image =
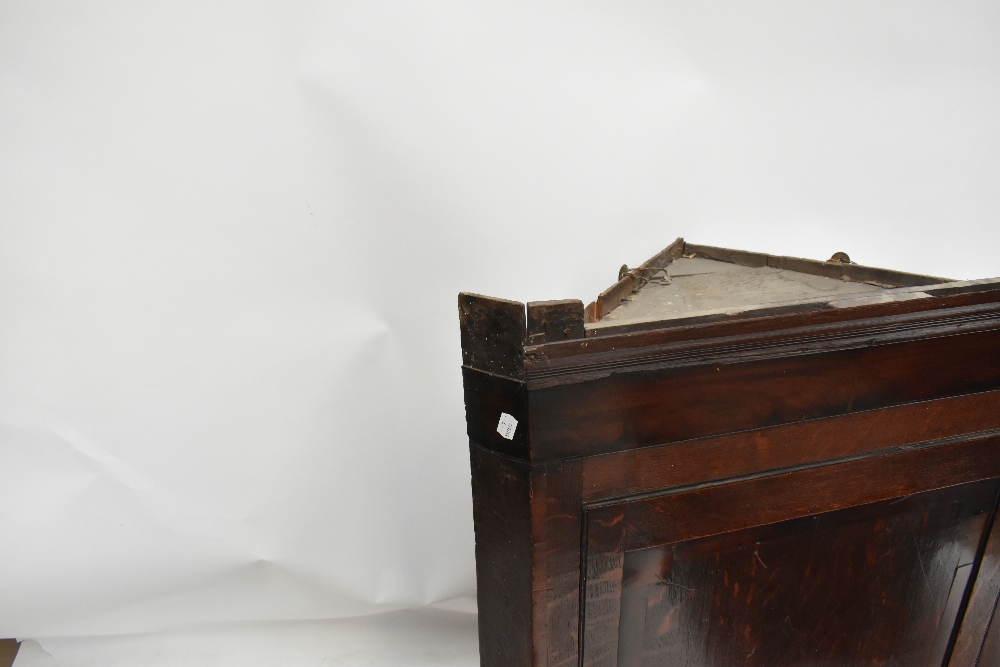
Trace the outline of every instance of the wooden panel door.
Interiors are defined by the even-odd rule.
[[[1000,438],[984,437],[816,468],[593,505],[586,509],[583,629],[583,664],[588,667],[729,667],[733,665],[879,665],[905,667],[942,667],[953,646],[993,521],[1000,492]]]

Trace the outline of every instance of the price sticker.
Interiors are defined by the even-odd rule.
[[[505,439],[512,440],[518,423],[516,419],[512,415],[505,413],[501,413],[501,414],[497,428],[497,432]]]

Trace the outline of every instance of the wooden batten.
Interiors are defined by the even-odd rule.
[[[877,268],[850,263],[830,262],[744,251],[692,244],[685,244],[685,254],[728,262],[750,267],[768,267],[833,278],[873,284],[888,288],[922,286],[950,282],[950,279]]]
[[[631,295],[637,281],[634,276],[629,275],[624,277],[598,296],[593,313],[593,321],[599,321],[608,313],[619,305],[623,299]],[[682,255],[684,247],[684,238],[678,238],[671,244],[642,264],[637,268],[663,268]]]

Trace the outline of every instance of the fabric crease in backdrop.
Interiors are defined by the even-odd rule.
[[[516,299],[591,298],[613,282],[621,263],[637,264],[681,234],[694,242],[823,259],[841,249],[862,263],[956,278],[1000,276],[1000,7],[988,2],[605,2],[489,3],[251,2],[91,3],[7,0],[0,7],[0,636],[27,639],[17,665],[476,664],[473,534],[455,303],[460,289]]]

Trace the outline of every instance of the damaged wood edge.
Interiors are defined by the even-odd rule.
[[[563,340],[582,339],[585,335],[584,323],[585,319],[585,311],[582,302],[578,300],[568,299],[537,302],[528,302],[527,307],[527,344],[532,345]]]
[[[663,329],[702,325],[782,315],[787,315],[837,309],[871,306],[930,298],[939,299],[954,296],[1000,291],[1000,277],[969,281],[954,281],[936,285],[887,289],[883,292],[859,295],[844,295],[834,298],[828,296],[763,305],[742,310],[729,310],[677,318],[665,318],[649,317],[620,324],[608,323],[586,329],[587,337],[618,335]]]
[[[872,267],[857,264],[815,260],[687,243],[679,237],[675,242],[637,268],[664,268],[679,257],[699,257],[754,268],[768,267],[877,286],[886,289],[899,289],[923,287],[935,290],[930,296],[964,293],[999,288],[987,285],[985,281],[956,281],[952,279]],[[584,321],[588,324],[597,323],[621,304],[622,300],[631,295],[637,279],[630,275],[624,277],[599,295],[596,301],[587,306],[584,313]]]
[[[600,326],[586,329],[587,337],[601,337],[669,328],[681,328],[689,326],[704,325],[739,320],[773,316],[804,313],[828,309],[827,300],[775,304],[739,311],[728,311],[675,318],[661,318],[651,317],[619,324],[610,322]]]
[[[902,288],[892,291],[896,293],[920,292],[932,297],[940,298],[954,295],[967,294],[990,291],[1000,290],[1000,278],[983,279],[962,281],[952,281],[934,285],[920,287]]]
[[[700,257],[750,267],[769,267],[880,286],[886,290],[878,294],[814,298],[767,304],[742,310],[728,310],[678,318],[649,318],[621,324],[600,321],[632,293],[637,279],[627,275],[585,307],[581,301],[571,299],[528,303],[527,307],[519,302],[470,293],[459,294],[459,306],[462,331],[463,365],[497,375],[524,380],[524,347],[597,336],[603,337],[661,329],[704,325],[773,316],[800,314],[830,309],[853,308],[891,302],[1000,291],[1000,278],[960,281],[850,264],[827,262],[686,243],[681,237],[636,268],[664,268],[682,256]]]
[[[519,302],[463,292],[459,294],[458,301],[463,365],[468,367],[495,375],[524,381],[524,346],[526,339],[526,314],[525,305]]]
[[[595,322],[599,321],[621,303],[622,299],[632,294],[632,290],[635,286],[636,280],[633,276],[625,276],[598,296],[595,302],[590,321]],[[636,268],[664,268],[685,253],[685,243],[682,237],[678,239]]]
[[[927,322],[924,326],[863,329],[841,335],[817,335],[774,340],[763,337],[745,345],[729,346],[723,341],[697,341],[669,346],[657,354],[642,355],[627,347],[587,358],[583,355],[569,358],[561,363],[544,366],[533,361],[527,370],[527,384],[529,391],[592,381],[629,372],[652,372],[695,368],[709,365],[724,366],[751,363],[762,363],[835,352],[844,353],[945,338],[959,334],[987,336],[999,342],[1000,318],[975,320],[971,319],[963,321]]]
[[[848,295],[817,297],[762,305],[741,310],[730,309],[686,317],[662,318],[653,316],[620,324],[607,322],[596,327],[587,327],[586,335],[590,337],[642,332],[665,328],[674,328],[756,318],[863,306],[928,298],[937,298],[994,291],[1000,291],[1000,278],[961,281],[851,265],[844,265],[768,255],[761,253],[685,244],[684,254],[752,267],[770,266],[823,276],[807,269],[782,260],[793,260],[836,268],[843,267],[851,271],[885,272],[896,278],[909,276],[921,284],[887,288],[885,284],[866,280],[854,280],[884,287],[884,292],[860,295]],[[587,324],[596,324],[598,319],[586,319]],[[928,284],[921,282],[927,280],[939,281]]]
[[[915,287],[954,282],[950,279],[853,264],[829,262],[786,256],[777,256],[761,253],[685,243],[684,254],[756,268],[764,266],[831,278],[874,285],[885,288]]]
[[[944,294],[931,294],[929,290],[904,288],[905,291],[888,290],[883,293],[858,295],[850,294],[834,298],[827,296],[767,304],[742,309],[726,309],[684,317],[664,318],[653,316],[626,322],[619,324],[611,322],[587,329],[587,337],[616,335],[670,328],[677,328],[767,317],[806,313],[832,309],[838,309],[915,300],[935,296],[942,296],[965,293],[960,291],[948,292]],[[986,290],[969,289],[970,292]],[[995,288],[1000,290],[1000,282]]]
[[[621,331],[629,327],[605,327],[597,337],[594,330],[589,330],[587,339],[580,342],[570,341],[526,348],[525,376],[529,378],[554,371],[558,368],[579,366],[594,355],[631,355],[626,351],[665,345],[695,346],[724,344],[734,336],[781,340],[824,333],[839,338],[850,332],[864,336],[873,334],[872,326],[881,330],[886,326],[907,329],[953,323],[957,332],[968,329],[973,320],[981,325],[983,319],[996,320],[1000,310],[1000,291],[945,296],[939,299],[927,298],[855,306],[851,308],[826,308],[796,313],[773,313],[763,316],[708,322],[688,322],[681,326],[673,326],[674,320],[649,324],[656,325],[640,331]]]

